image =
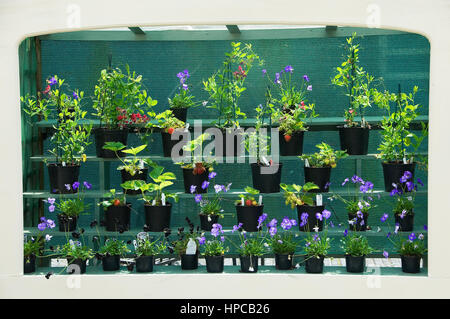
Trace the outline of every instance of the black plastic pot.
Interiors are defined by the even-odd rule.
[[[360,273],[364,272],[365,268],[365,256],[355,256],[347,255],[345,256],[346,260],[346,268],[347,272],[356,273]]]
[[[114,255],[110,256],[104,256],[102,259],[102,266],[104,271],[116,271],[120,269],[120,255]]]
[[[311,192],[318,193],[329,192],[329,188],[327,184],[329,185],[331,177],[331,167],[316,168],[310,167],[304,167],[304,169],[305,183],[309,182],[313,182],[315,184],[320,188],[309,191]]]
[[[35,267],[36,256],[33,253],[32,255],[24,257],[24,273],[31,273],[35,272],[36,265]]]
[[[187,114],[188,108],[172,108],[170,109],[175,117],[181,121],[186,122],[187,116]]]
[[[236,205],[237,218],[238,222],[243,224],[242,227],[245,231],[250,232],[254,232],[258,231],[258,219],[263,213],[264,205],[250,206],[246,206]]]
[[[68,260],[69,266],[68,264],[67,272],[71,274],[82,274],[86,273],[86,270],[87,260],[83,260],[79,258],[71,260]]]
[[[105,217],[106,231],[118,231],[122,229],[125,231],[129,230],[131,209],[131,204],[126,204],[128,205],[124,205],[116,206],[112,205],[107,208],[105,212]]]
[[[199,214],[201,227],[201,230],[210,231],[211,231],[212,227],[212,225],[218,223],[219,217],[218,215],[213,215]],[[210,218],[210,220],[208,220],[208,215]]]
[[[422,257],[420,256],[401,256],[401,259],[402,271],[406,273],[419,273],[420,271],[420,262]]]
[[[400,215],[395,215],[395,222],[399,224],[399,231],[406,232],[412,231],[413,230],[414,222],[414,213],[410,214],[408,213],[402,218],[401,219]]]
[[[349,224],[349,229],[355,231],[366,231],[367,227],[368,213],[363,213],[363,218],[362,220],[359,216],[358,218],[356,213],[348,213],[348,220],[352,220],[356,218],[356,222],[352,225]],[[363,219],[364,221],[363,225],[361,225],[361,222]]]
[[[207,181],[209,173],[207,169],[202,174],[198,174],[194,175],[193,173],[193,169],[191,168],[183,168],[183,174],[185,193],[190,193],[190,189],[191,185],[195,185],[196,189],[195,193],[206,193],[208,189],[202,189],[201,187],[204,181]]]
[[[291,137],[289,141],[286,141],[285,136],[283,132],[279,132],[279,136],[280,154],[282,156],[291,156],[302,155],[303,151],[303,149],[304,131],[299,131],[291,133],[290,135]]]
[[[269,167],[265,167],[256,163],[252,163],[251,166],[253,184],[253,188],[257,189],[262,193],[275,193],[280,192],[281,173],[283,164],[282,163],[274,164]],[[266,175],[264,170],[267,170]]]
[[[307,273],[321,273],[323,272],[324,260],[324,256],[322,256],[319,258],[307,256],[305,256],[305,269]]]
[[[222,273],[224,269],[224,257],[223,255],[221,256],[205,256],[207,272],[210,273]]]
[[[77,217],[69,217],[65,215],[59,214],[57,216],[58,219],[59,229],[60,232],[72,232],[76,230],[77,226]]]
[[[382,163],[384,177],[385,185],[385,192],[391,192],[394,188],[392,184],[401,184],[400,179],[403,175],[406,170],[412,173],[412,180],[414,177],[414,172],[416,163],[407,164],[392,162]]]
[[[147,181],[148,169],[149,168],[145,168],[134,174],[133,176],[124,169],[121,170],[121,173],[122,183],[124,183],[128,181],[137,180]],[[134,195],[141,194],[141,190],[124,190],[126,189],[122,190],[128,195]]]
[[[171,210],[172,204],[166,202],[166,206],[156,206],[158,205],[153,206],[145,204],[144,207],[146,224],[150,232],[162,232],[166,228],[170,228]]]
[[[170,134],[166,132],[161,132],[163,149],[164,157],[171,157],[172,155],[172,148],[182,140],[187,141],[187,137],[189,134],[189,132],[184,132],[180,135],[178,135],[178,139],[172,139],[173,134]],[[180,157],[183,155],[183,151],[181,147],[180,147],[178,153],[174,155],[176,156],[174,157]],[[185,145],[186,143],[182,144]],[[183,130],[185,129],[180,129]]]
[[[154,256],[138,256],[140,257],[136,257],[135,262],[136,260],[136,271],[139,272],[143,273],[148,272],[153,272]]]
[[[188,255],[184,254],[180,255],[181,261],[181,268],[184,270],[193,270],[198,268],[198,256],[199,258],[198,251],[196,254],[192,255]]]
[[[258,270],[258,256],[244,256],[240,255],[239,258],[240,258],[241,272],[246,273],[256,273]],[[253,269],[253,270],[251,269],[252,267]]]
[[[292,254],[275,254],[275,257],[276,269],[281,270],[288,270],[293,268],[293,258]]]
[[[366,155],[368,152],[369,135],[370,129],[366,127],[362,128],[363,127],[338,127],[339,129],[340,142],[341,146],[341,150],[346,150],[349,155]]]
[[[54,194],[64,194],[77,193],[78,189],[73,190],[72,186],[74,182],[78,181],[79,175],[80,165],[69,165],[63,166],[60,164],[51,163],[53,164],[47,164],[49,177],[50,187],[50,192]],[[68,190],[65,185],[70,185],[70,189]]]
[[[116,158],[116,155],[114,151],[102,149],[106,142],[119,142],[127,146],[128,132],[128,128],[118,129],[114,129],[98,128],[94,130],[96,147],[96,151],[97,157],[106,158]],[[120,151],[116,153],[120,157],[125,157],[127,154]]]
[[[317,213],[322,213],[322,212],[325,208],[325,206],[321,205],[322,206],[317,206],[299,205],[301,206],[297,206],[297,210],[299,230],[305,232],[312,232],[316,226],[319,228],[318,231],[322,231],[323,227],[323,219],[321,220],[317,219],[316,216]],[[301,217],[302,213],[306,213],[308,214],[308,218],[307,222],[304,226],[300,226],[302,222]]]

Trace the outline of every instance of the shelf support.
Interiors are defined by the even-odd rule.
[[[145,35],[145,32],[139,27],[128,27],[128,29],[132,32],[137,35]]]
[[[226,27],[230,33],[235,34],[240,34],[241,32],[238,26],[236,25],[226,25]]]

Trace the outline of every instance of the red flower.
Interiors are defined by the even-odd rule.
[[[45,94],[47,94],[50,90],[51,89],[50,85],[47,85],[46,89],[42,92]]]

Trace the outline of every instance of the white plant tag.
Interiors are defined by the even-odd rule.
[[[212,220],[209,214],[207,217],[208,222],[212,222],[210,221]]]
[[[241,206],[244,206],[244,198],[241,198]]]
[[[140,159],[139,162],[139,168],[142,169],[144,168],[144,163],[143,159]]]
[[[262,204],[262,195],[259,195],[258,204],[259,205],[261,206]]]
[[[403,159],[403,163],[406,164],[407,164],[407,160],[405,156]]]
[[[185,130],[183,131],[188,132],[189,128],[189,123],[186,123]]]
[[[166,206],[166,198],[164,193],[162,193],[161,196],[162,206]]]
[[[67,259],[57,258],[52,258],[51,260],[50,267],[66,267],[68,266],[68,262]]]
[[[265,166],[270,166],[270,165],[269,161],[264,157],[266,156],[261,156],[261,160]]]
[[[152,202],[152,206],[155,206],[156,205],[156,201],[155,198]]]
[[[65,167],[66,165],[66,163],[64,162],[62,162],[62,166]]]
[[[190,238],[187,244],[186,253],[186,255],[195,255],[197,250],[197,246],[195,241],[191,238]]]
[[[251,272],[255,271],[254,270],[254,269],[251,265],[249,268],[250,273]]]
[[[310,167],[308,159],[305,159],[305,164],[304,162],[305,167]]]
[[[323,195],[320,194],[316,195],[316,206],[322,206],[322,196]]]

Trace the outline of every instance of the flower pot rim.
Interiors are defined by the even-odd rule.
[[[255,166],[256,165],[260,167],[268,167],[266,168],[273,166],[283,166],[283,163],[282,162],[278,163],[272,163],[272,165],[270,166],[265,166],[261,165],[261,163],[259,162],[255,162],[257,163],[250,163],[251,166]]]
[[[309,205],[305,204],[303,205],[296,205],[296,207],[300,207],[304,206],[311,207],[325,207],[325,205]]]
[[[214,216],[218,216],[220,219],[220,213],[214,213],[210,214],[198,213],[199,216],[207,216],[211,215]]]
[[[293,129],[292,134],[299,133],[303,133],[309,130],[307,129],[310,127],[305,127],[305,129],[303,130],[294,130]],[[285,135],[287,134],[284,133],[282,133],[286,131],[279,130],[279,133]]]
[[[239,203],[240,204],[235,204],[235,207],[249,207],[247,208],[254,207],[264,207],[264,204],[259,205],[258,203],[258,205],[254,205],[250,206],[242,205]]]
[[[136,256],[133,258],[137,259],[143,257],[155,257],[155,255],[139,255],[141,256],[135,255]]]
[[[343,125],[338,125],[337,128],[340,129],[357,129],[372,130],[372,128],[370,127],[354,126],[350,127],[346,127],[345,124]]]
[[[362,258],[361,257],[365,258],[367,256],[365,255],[360,256],[356,256],[349,254],[345,254],[345,257]]]
[[[118,206],[112,205],[111,205],[106,208],[115,207],[126,207],[124,206],[131,208],[132,206],[132,204],[131,203],[127,203],[124,205],[116,205]]]
[[[115,128],[101,127],[96,127],[98,128],[93,128],[94,132],[97,131],[111,131],[109,132],[117,131],[121,131],[121,132],[125,131],[129,131],[129,129],[128,127],[124,127],[120,128],[120,127]]]
[[[203,254],[204,257],[214,257],[212,258],[219,257],[225,257],[225,254],[217,255],[207,255]]]
[[[410,215],[408,216],[414,216],[415,214],[413,210],[412,212],[406,211],[408,212],[404,215],[406,216]],[[401,213],[394,213],[394,216],[400,217]]]
[[[333,168],[331,166],[319,167],[310,167],[312,166],[308,167],[304,166],[305,169],[329,169],[327,168],[331,169]]]
[[[62,164],[62,162],[52,162],[50,163],[46,163],[47,167],[66,167],[69,168],[75,167],[79,167],[82,165],[80,164],[76,164],[66,163],[66,165],[64,166]]]
[[[171,206],[173,205],[169,202],[166,202],[166,205],[162,206],[164,205],[151,205],[147,203],[144,203],[144,206],[147,207],[164,207]]]
[[[421,258],[424,256],[422,255],[400,255],[401,257],[410,258],[414,258],[412,257],[417,258]]]
[[[403,163],[403,161],[386,161],[388,162],[383,161],[382,164],[383,165],[416,165],[417,163],[418,162],[408,163]]]
[[[59,218],[61,217],[59,216],[66,216],[68,218],[72,219],[76,219],[80,216],[79,215],[75,216],[69,216],[64,213],[58,213],[56,214],[58,219]]]

